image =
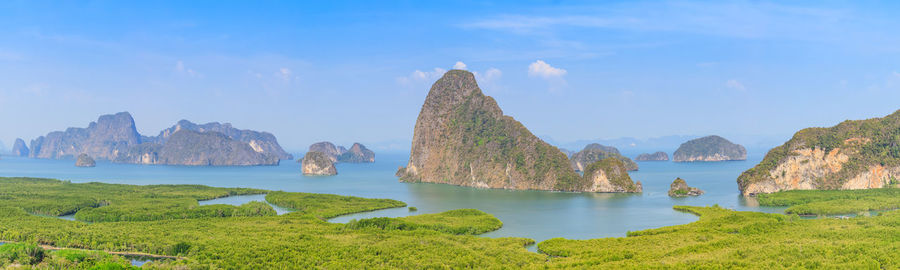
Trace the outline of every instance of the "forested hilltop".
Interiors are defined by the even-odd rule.
[[[744,195],[774,192],[784,190],[835,189],[864,189],[884,187],[896,182],[900,175],[900,110],[884,117],[861,120],[848,120],[830,128],[809,128],[798,131],[788,142],[770,150],[759,164],[741,174],[737,181],[740,189]]]
[[[538,244],[539,253],[528,252],[524,247],[535,241],[522,238],[489,238],[476,235],[501,228],[503,222],[488,214],[471,208],[399,218],[375,218],[351,221],[346,224],[328,223],[327,219],[345,214],[404,206],[403,202],[386,199],[370,199],[335,195],[208,187],[192,185],[163,185],[141,186],[93,183],[77,184],[57,180],[28,178],[0,178],[0,243],[0,267],[21,266],[42,269],[74,268],[123,269],[130,263],[118,252],[156,256],[143,268],[156,269],[397,269],[470,268],[484,269],[605,268],[745,268],[749,269],[794,268],[892,269],[900,266],[896,256],[896,238],[900,236],[900,211],[891,211],[878,216],[847,219],[802,219],[796,216],[727,210],[717,207],[694,207],[676,206],[675,210],[700,215],[696,223],[629,232],[626,237],[583,240],[551,239]],[[818,211],[842,200],[830,194],[781,194],[766,202]],[[266,192],[267,202],[296,211],[278,216],[266,203],[252,202],[243,206],[217,205],[197,206],[197,200],[233,195]],[[844,210],[875,208],[882,197],[896,195],[866,190],[851,195],[866,199],[867,205],[860,204]],[[51,216],[74,212],[77,222]]]

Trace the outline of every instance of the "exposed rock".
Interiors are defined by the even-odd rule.
[[[302,171],[304,175],[336,175],[337,173],[336,169],[333,162],[331,160],[325,153],[312,151],[314,152],[307,152],[305,156],[302,158],[301,163]]]
[[[567,157],[570,157],[577,152],[570,150],[569,150],[565,148],[559,148],[559,150],[565,154],[566,154]]]
[[[213,122],[200,125],[191,122],[187,120],[181,120],[173,126],[160,132],[157,137],[149,137],[152,142],[164,145],[169,138],[176,132],[183,129],[190,130],[202,133],[207,132],[217,132],[225,135],[231,139],[246,143],[255,151],[261,153],[278,156],[282,160],[289,160],[294,158],[280,147],[274,135],[267,132],[261,132],[250,130],[244,130],[235,128],[229,123],[222,124],[217,122]]]
[[[63,159],[73,159],[79,154],[84,153],[94,158],[112,160],[121,152],[127,151],[129,147],[140,144],[141,138],[136,129],[132,116],[127,111],[111,115],[103,115],[95,122],[90,123],[87,128],[69,128],[65,131],[55,131],[31,141],[29,157],[36,158]]]
[[[28,156],[30,152],[24,141],[20,138],[17,138],[12,149],[12,154],[13,156],[26,157]]]
[[[637,161],[668,161],[669,157],[667,153],[659,151],[651,154],[647,153],[643,153],[639,155],[634,159]]]
[[[337,158],[338,162],[359,163],[370,163],[375,161],[375,156],[374,152],[368,149],[363,145],[359,143],[354,143],[349,150],[342,154]]]
[[[832,189],[861,189],[880,188],[896,184],[900,178],[900,142],[897,138],[900,127],[900,110],[883,118],[851,121],[845,121],[833,127],[827,128],[808,128],[795,133],[791,140],[780,146],[771,149],[759,164],[741,174],[737,181],[742,194],[749,195],[789,190]]]
[[[321,152],[325,154],[334,162],[357,163],[370,163],[375,161],[375,153],[359,143],[354,143],[349,150],[342,146],[337,146],[330,142],[325,142],[320,142],[313,144],[309,148],[308,152]]]
[[[583,171],[586,166],[609,157],[616,158],[623,162],[623,163],[629,171],[634,171],[638,170],[638,165],[632,160],[620,154],[618,150],[614,147],[601,145],[594,143],[586,146],[583,150],[571,155],[570,160],[571,167],[576,171]]]
[[[338,162],[337,158],[346,152],[348,150],[342,146],[337,146],[330,142],[324,141],[326,142],[320,142],[310,145],[308,152],[319,152],[323,153],[330,158],[332,162]]]
[[[118,156],[115,162],[150,164],[199,166],[241,166],[264,165],[277,165],[281,158],[276,155],[257,151],[250,144],[235,140],[221,133],[212,131],[204,132],[182,129],[170,135],[165,144],[147,143],[131,148],[129,153]]]
[[[673,160],[676,162],[715,161],[746,160],[747,154],[746,149],[742,146],[731,142],[719,136],[714,135],[690,140],[682,144],[673,154]]]
[[[484,95],[478,86],[472,73],[464,70],[451,70],[444,74],[432,87],[423,105],[415,125],[410,159],[399,180],[407,182],[428,182],[487,188],[586,191],[592,186],[571,169],[564,153],[536,137],[520,123],[509,116],[505,116],[493,98]]]
[[[671,197],[679,197],[694,196],[698,196],[704,193],[703,191],[697,188],[693,187],[689,187],[686,183],[686,181],[680,178],[676,178],[670,186],[670,189],[667,194]]]
[[[592,184],[586,191],[593,192],[611,192],[638,193],[642,192],[642,185],[640,181],[636,182],[632,182],[632,180],[628,174],[625,164],[619,159],[613,157],[609,157],[602,160],[594,162],[585,168],[583,177]]]
[[[137,133],[133,119],[129,113],[124,112],[113,115],[105,115],[100,117],[97,122],[91,123],[88,128],[70,128],[63,132],[53,132],[33,140],[29,156],[36,158],[50,158],[54,159],[73,158],[76,153],[83,153],[98,159],[104,159],[122,163],[184,165],[241,166],[254,165],[277,165],[281,159],[292,158],[278,144],[274,136],[269,133],[235,129],[229,124],[210,123],[199,126],[183,119],[174,126],[161,132],[157,137],[142,136]]]
[[[86,154],[80,154],[77,158],[75,165],[75,166],[80,167],[95,167],[96,165],[96,161]]]

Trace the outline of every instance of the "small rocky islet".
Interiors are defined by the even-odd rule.
[[[326,155],[333,162],[356,163],[371,163],[375,161],[375,153],[360,143],[355,143],[348,149],[343,146],[339,146],[327,141],[311,144],[307,152],[320,152]]]
[[[77,167],[95,167],[96,163],[94,159],[89,156],[89,155],[82,153],[77,157],[75,165]]]
[[[685,180],[680,178],[676,178],[670,186],[668,193],[669,197],[680,197],[697,196],[701,195],[705,192],[697,188],[688,186]]]
[[[329,157],[326,153],[321,152],[317,151],[310,151],[300,160],[303,175],[325,176],[332,175],[336,175],[337,171],[333,161]]]

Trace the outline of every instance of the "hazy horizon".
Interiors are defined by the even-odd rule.
[[[562,143],[628,137],[643,139],[676,135],[697,136],[716,134],[744,144],[785,140],[801,128],[833,125],[845,120],[881,117],[900,109],[900,57],[898,23],[890,13],[899,3],[855,2],[817,2],[789,4],[774,2],[618,2],[540,1],[515,6],[510,2],[429,2],[357,3],[336,1],[323,3],[266,2],[262,3],[188,2],[123,3],[102,1],[90,2],[0,2],[0,87],[0,140],[8,150],[18,136],[27,141],[54,131],[86,126],[100,115],[130,111],[141,134],[154,135],[184,118],[196,123],[227,122],[238,128],[272,132],[286,151],[303,151],[310,143],[327,140],[346,145],[356,141],[381,147],[396,145],[408,148],[415,120],[431,84],[446,70],[458,68],[474,71],[483,92],[495,98],[506,114],[518,119],[536,135]]]

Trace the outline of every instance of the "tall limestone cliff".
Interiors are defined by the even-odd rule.
[[[69,128],[64,131],[55,131],[31,141],[29,157],[36,158],[63,159],[73,159],[83,153],[94,158],[112,160],[121,152],[127,151],[130,147],[141,143],[141,136],[137,131],[132,117],[127,111],[111,115],[103,115],[95,122],[90,123],[87,128]]]
[[[629,158],[621,155],[618,149],[611,146],[607,146],[595,143],[593,143],[588,145],[582,150],[571,155],[570,160],[572,168],[576,171],[584,171],[584,168],[593,163],[610,157],[618,159],[624,164],[629,171],[635,171],[639,169],[638,164]]]
[[[590,189],[590,184],[571,169],[565,154],[557,148],[546,143],[531,133],[520,123],[509,116],[505,116],[493,98],[484,95],[478,86],[472,73],[462,70],[450,70],[434,83],[423,105],[415,125],[410,158],[406,168],[401,168],[398,172],[401,181],[412,182],[427,182],[487,188],[584,191]]]
[[[900,182],[900,110],[886,117],[852,121],[848,120],[830,128],[809,128],[798,131],[787,143],[770,150],[759,164],[741,174],[737,180],[739,188],[744,195],[750,195],[788,190],[831,189],[858,189],[881,188]]]
[[[24,141],[20,138],[17,138],[13,146],[11,154],[14,156],[24,157],[28,156],[30,152]]]
[[[716,161],[746,160],[747,156],[747,152],[745,148],[739,144],[735,144],[719,136],[713,135],[691,140],[680,145],[678,149],[673,154],[673,162]]]
[[[174,126],[161,132],[159,136],[154,137],[142,136],[137,132],[134,121],[129,113],[123,112],[112,115],[104,115],[86,128],[70,128],[63,132],[59,131],[49,133],[32,141],[29,156],[34,158],[71,159],[80,154],[85,154],[96,159],[108,160],[121,163],[183,165],[241,166],[256,165],[277,165],[281,159],[293,158],[281,148],[273,135],[269,133],[235,129],[229,124],[212,123],[201,125],[197,125],[185,120],[180,121]]]
[[[171,134],[164,144],[146,143],[133,148],[126,154],[121,155],[114,161],[124,163],[201,166],[237,166],[270,165],[278,164],[280,159],[279,155],[258,151],[250,144],[235,140],[222,133],[212,131],[200,132],[188,129],[181,129]]]

